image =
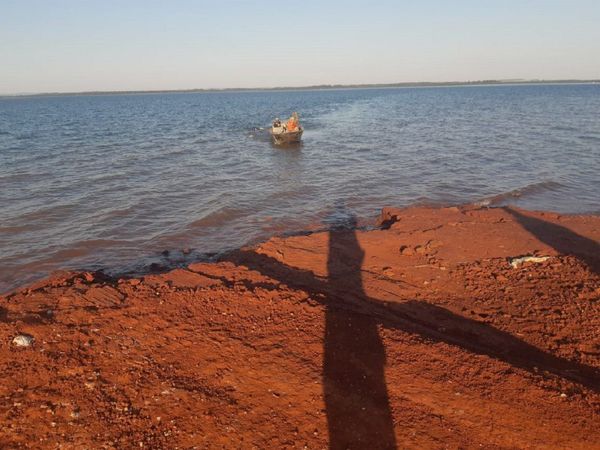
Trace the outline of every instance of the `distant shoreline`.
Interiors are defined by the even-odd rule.
[[[515,79],[513,80],[491,80],[469,81],[431,82],[413,82],[370,84],[348,84],[297,86],[286,86],[263,88],[229,88],[183,89],[161,90],[139,90],[105,91],[59,92],[12,94],[0,95],[0,99],[15,98],[70,96],[115,95],[133,95],[175,93],[208,93],[231,92],[294,91],[325,90],[354,89],[410,88],[417,87],[445,87],[478,86],[517,85],[541,85],[564,84],[593,84],[600,83],[600,79],[582,80],[523,80]]]

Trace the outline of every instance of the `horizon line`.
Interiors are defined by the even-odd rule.
[[[129,90],[70,91],[58,92],[17,93],[13,94],[0,94],[0,98],[31,97],[95,95],[113,95],[126,94],[130,95],[141,94],[180,93],[242,92],[265,91],[323,90],[346,89],[389,88],[414,87],[435,87],[499,85],[536,84],[591,84],[600,83],[600,79],[515,79],[497,79],[466,81],[452,81],[430,82],[423,81],[415,82],[377,83],[343,84],[327,84],[296,86],[256,87],[209,88],[167,89]]]

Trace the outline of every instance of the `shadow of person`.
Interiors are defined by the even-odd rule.
[[[249,250],[242,250],[228,256],[227,260],[259,272],[292,288],[309,292],[313,299],[321,301],[326,308],[334,308],[338,315],[352,316],[354,321],[369,319],[382,328],[417,334],[435,342],[440,342],[459,347],[471,352],[488,356],[535,374],[546,372],[582,385],[596,392],[600,392],[600,372],[598,368],[560,357],[540,349],[511,334],[480,321],[461,316],[445,308],[420,300],[410,300],[399,303],[384,302],[367,296],[361,285],[356,289],[358,281],[351,283],[349,277],[342,274],[343,268],[333,268],[334,276],[326,279],[315,276],[313,272],[288,266],[269,256]],[[350,253],[362,260],[362,250],[344,251],[343,245],[358,246],[354,231],[332,231],[335,259],[349,266]],[[329,257],[327,262],[334,263]]]
[[[375,449],[391,449],[396,448],[393,422],[384,374],[385,360],[385,349],[378,332],[378,320],[373,317],[348,311],[344,304],[363,301],[366,297],[361,281],[361,269],[364,253],[358,243],[354,229],[356,222],[353,216],[348,223],[351,229],[343,228],[333,229],[329,232],[328,273],[327,282],[334,286],[344,286],[344,294],[329,298],[326,305],[323,368],[323,388],[329,435],[330,449],[364,448]]]
[[[334,226],[329,229],[327,278],[317,276],[311,271],[289,266],[272,257],[250,250],[239,250],[222,259],[258,272],[290,287],[308,292],[325,307],[325,326],[323,368],[323,389],[331,449],[352,449],[356,448],[385,449],[397,448],[390,402],[385,379],[385,348],[378,331],[379,327],[419,335],[434,342],[441,342],[496,359],[539,376],[546,372],[582,385],[595,392],[600,392],[600,372],[598,368],[556,356],[488,324],[464,317],[442,307],[420,300],[411,300],[398,303],[389,303],[367,296],[363,286],[361,271],[364,255],[356,236],[356,221],[352,216],[344,227]]]
[[[600,274],[600,244],[596,241],[580,235],[573,231],[563,226],[559,225],[528,215],[523,214],[519,211],[509,207],[503,207],[503,209],[515,218],[522,227],[538,239],[548,245],[554,248],[557,252],[567,255],[574,255],[580,258],[593,273]]]

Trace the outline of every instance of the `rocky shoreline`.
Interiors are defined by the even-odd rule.
[[[99,273],[66,273],[0,297],[0,447],[71,448],[476,448],[600,448],[600,217],[562,215],[516,209],[471,207],[384,209],[376,230],[354,230],[351,223],[303,236],[277,237],[255,247],[236,250],[215,263],[202,263],[137,278],[112,278]]]

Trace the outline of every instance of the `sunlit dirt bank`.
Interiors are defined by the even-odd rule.
[[[272,239],[256,247],[233,252],[217,263],[195,263],[186,268],[129,279],[115,279],[93,273],[71,273],[59,275],[0,298],[0,447],[79,448],[437,448],[600,448],[600,217],[568,216],[506,208],[384,209],[377,231],[354,230],[351,216],[342,226],[306,235]]]

